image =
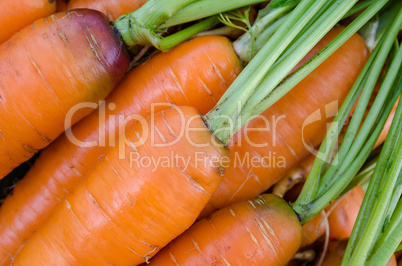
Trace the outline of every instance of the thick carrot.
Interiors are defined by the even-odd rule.
[[[152,103],[173,103],[177,105],[189,105],[204,113],[208,112],[216,103],[241,70],[241,65],[231,47],[229,40],[223,37],[213,36],[200,37],[180,45],[166,53],[157,54],[151,60],[131,71],[107,99],[105,106],[115,104],[115,109],[105,108],[105,122],[100,122],[100,112],[95,112],[77,124],[73,126],[72,131],[76,138],[83,142],[98,141],[98,145],[93,147],[77,146],[64,134],[42,152],[34,165],[23,179],[16,186],[12,194],[7,197],[0,209],[0,262],[13,255],[49,217],[61,200],[65,198],[66,193],[74,188],[92,167],[109,146],[113,145],[118,136],[117,118],[121,115],[125,117],[135,113],[144,117],[150,114]],[[99,146],[99,140],[105,140],[105,145]],[[162,108],[167,106],[156,106],[156,110]]]
[[[366,61],[369,53],[364,41],[359,35],[355,34],[323,63],[286,95],[262,114],[262,118],[256,118],[234,136],[230,145],[231,153],[231,165],[218,189],[200,217],[204,217],[215,210],[234,202],[251,198],[263,192],[279,180],[282,176],[310,153],[306,146],[313,148],[319,145],[325,135],[327,124],[326,114],[332,116],[336,108],[343,100]],[[305,60],[324,46],[342,31],[343,27],[336,27],[327,34]],[[306,119],[314,117],[314,112],[321,111],[318,121],[308,123]],[[265,163],[252,163],[246,158],[265,158]],[[270,144],[262,147],[255,144],[266,144]],[[247,128],[254,129],[246,134]],[[306,121],[307,126],[303,127]],[[241,163],[245,160],[245,164]]]
[[[297,217],[288,204],[279,197],[271,194],[267,194],[248,201],[238,202],[218,211],[211,216],[200,220],[187,231],[172,242],[152,259],[150,265],[273,265],[285,265],[293,256],[299,248],[301,241],[301,227]]]
[[[18,31],[34,22],[36,20],[49,16],[55,12],[56,8],[56,0],[2,0],[0,3],[0,44],[6,41],[14,34]]]
[[[2,178],[18,165],[32,157],[38,150],[45,147],[65,130],[64,124],[66,115],[72,107],[83,102],[97,102],[101,99],[105,98],[123,76],[128,66],[129,61],[126,53],[122,49],[122,45],[110,27],[107,18],[98,11],[82,10],[68,14],[61,13],[37,21],[30,27],[25,28],[0,46],[0,95],[1,99],[0,112],[0,134],[2,141],[0,147],[0,178]],[[91,112],[94,108],[83,108],[72,117],[73,124]]]
[[[341,265],[342,260],[347,246],[348,240],[349,239],[345,239],[338,241],[327,253],[325,259],[321,265],[324,266],[337,266]],[[393,255],[386,265],[387,266],[396,266],[397,264],[395,256]]]
[[[110,148],[83,180],[66,198],[51,217],[19,251],[13,261],[13,265],[26,265],[33,262],[37,265],[69,265],[73,264],[90,265],[135,265],[146,261],[173,239],[185,231],[195,220],[219,184],[229,153],[222,145],[214,146],[219,142],[211,133],[198,111],[190,107],[177,107],[154,114],[142,120],[129,130],[114,147]],[[142,160],[164,160],[166,164],[155,164],[151,167],[144,166]],[[172,150],[179,159],[170,161]],[[139,163],[132,160],[133,156],[139,159]],[[151,138],[152,130],[158,133]],[[125,154],[125,159],[120,157]]]
[[[115,20],[123,15],[134,11],[140,7],[145,4],[146,0],[69,0],[67,6],[68,10],[71,10],[79,8],[88,8],[97,10],[102,12],[107,15],[110,20]]]

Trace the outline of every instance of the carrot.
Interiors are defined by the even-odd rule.
[[[270,265],[285,265],[293,256],[299,248],[301,241],[301,227],[297,217],[287,203],[277,196],[269,194],[265,194],[252,200],[235,203],[216,212],[209,217],[199,221],[183,234],[173,241],[150,261],[150,265]]]
[[[51,217],[19,251],[13,261],[13,265],[25,265],[34,261],[36,265],[69,265],[73,264],[92,265],[110,264],[115,265],[134,265],[147,261],[160,249],[186,230],[195,220],[219,184],[225,165],[224,158],[229,159],[227,149],[221,146],[215,146],[219,141],[213,137],[198,111],[190,107],[177,107],[160,112],[141,120],[126,133],[114,147],[110,148],[83,180],[66,198]],[[189,159],[187,164],[180,159],[164,166],[147,167],[132,161],[133,156],[148,160],[163,160],[170,157],[173,150],[178,158]],[[157,130],[154,140],[150,134],[153,129]],[[197,156],[202,156],[202,163],[197,162]],[[188,137],[180,137],[183,132]],[[126,159],[120,159],[123,153]],[[202,145],[194,146],[194,143]]]
[[[76,138],[83,142],[97,141],[98,145],[92,147],[78,146],[71,142],[65,133],[42,152],[34,165],[27,174],[16,186],[12,194],[7,197],[0,209],[0,249],[11,255],[7,256],[4,252],[0,252],[0,262],[15,254],[23,244],[47,219],[67,193],[75,187],[93,166],[109,146],[113,146],[115,141],[119,136],[119,126],[115,119],[122,115],[127,116],[133,114],[144,116],[149,116],[152,103],[173,103],[177,105],[191,105],[204,114],[209,111],[236,77],[241,70],[241,65],[231,47],[229,40],[223,37],[211,36],[197,38],[182,44],[166,53],[157,54],[151,60],[131,71],[106,100],[105,106],[115,105],[115,109],[105,108],[105,121],[100,123],[101,112],[95,112],[72,127],[72,132]],[[158,105],[155,110],[167,107],[164,105]],[[104,145],[99,145],[100,140],[105,140]],[[129,128],[134,121],[127,124]]]
[[[145,4],[146,0],[68,0],[67,10],[71,10],[79,8],[88,8],[100,11],[106,15],[111,20],[115,20],[123,15],[134,11],[140,7]]]
[[[339,240],[327,253],[325,258],[322,264],[320,265],[325,266],[337,266],[341,265],[342,260],[347,246],[348,240],[349,239],[342,239],[344,240]],[[387,266],[396,266],[397,264],[395,256],[393,255],[386,265]]]
[[[330,232],[330,240],[339,240],[350,237],[355,222],[361,205],[362,204],[365,193],[361,186],[357,186],[342,197],[337,201],[328,206],[326,209],[331,214],[328,216],[328,220]]]
[[[22,248],[15,258],[14,263],[19,264],[23,264],[29,261],[39,261],[40,263],[48,264],[47,257],[52,257],[51,261],[71,263],[76,261],[85,263],[89,262],[92,263],[107,262],[112,263],[120,262],[127,263],[126,258],[133,255],[133,249],[127,250],[127,241],[141,241],[142,236],[141,233],[149,234],[143,227],[156,234],[154,238],[162,247],[174,234],[167,236],[163,235],[163,230],[159,231],[145,221],[136,223],[139,216],[144,217],[142,211],[153,212],[152,200],[146,198],[155,199],[162,209],[157,214],[168,212],[172,217],[181,216],[182,210],[175,208],[170,212],[170,203],[177,204],[177,194],[179,187],[175,185],[176,190],[171,194],[160,191],[161,185],[153,183],[155,178],[157,182],[160,178],[163,180],[176,175],[183,176],[183,167],[173,168],[179,172],[172,171],[162,171],[158,168],[151,172],[149,167],[142,168],[134,165],[134,172],[130,169],[123,169],[128,166],[127,160],[118,161],[117,157],[121,155],[118,148],[125,143],[121,138],[119,143],[115,147],[111,148],[105,156],[105,163],[102,159],[86,177],[78,187],[72,192],[67,200],[67,204],[63,204],[48,221]],[[220,109],[216,107],[213,112],[209,112],[205,117],[205,121],[201,119],[194,109],[186,109],[191,111],[187,117],[188,122],[198,122],[197,126],[204,130],[193,134],[200,143],[206,139],[212,143],[211,133],[205,130],[205,125],[214,133],[218,140],[224,143],[228,142],[233,133],[222,133],[218,132],[221,122],[215,119],[221,114],[231,117],[237,115],[237,111],[232,108],[243,93],[237,93],[238,86],[232,86],[228,94],[234,96],[235,101],[229,103],[228,109],[224,108]],[[168,119],[163,115],[156,115],[155,119],[156,125],[150,125],[143,126],[144,122],[153,121],[153,116],[147,120],[141,120],[134,130],[130,131],[128,135],[133,137],[129,143],[136,142],[139,135],[155,129],[158,133],[160,143],[165,143],[171,141],[172,137],[176,137],[178,133],[173,131],[177,126],[169,126],[170,122],[175,125],[179,123],[175,115]],[[215,149],[214,155],[221,158],[227,150],[215,148],[211,148],[211,143],[206,147],[190,145],[184,140],[184,144],[180,142],[171,145],[177,145],[176,150],[171,147],[160,150],[155,148],[149,143],[148,138],[142,146],[131,147],[131,151],[142,152],[145,156],[164,155],[174,151],[188,156],[193,155],[198,151],[206,148],[207,159],[203,160],[207,162],[211,161],[211,155],[208,149]],[[199,167],[191,165],[195,169],[200,170],[200,180],[204,176],[222,173],[222,167],[213,166],[205,167]],[[253,76],[253,83],[244,89],[250,93],[249,97],[258,97],[266,92],[264,90],[253,95],[252,90],[259,78]],[[269,102],[262,104],[261,102],[255,103],[253,99],[249,104],[244,106],[245,110],[264,107],[269,105]],[[156,219],[152,219],[152,223],[156,227],[165,225],[166,219],[161,214]],[[152,250],[145,254],[139,256],[143,261],[150,257],[157,247],[155,243]],[[267,54],[272,61],[276,60],[276,51],[280,52],[280,49],[276,48],[271,55],[265,51],[261,54]],[[328,17],[333,18],[324,25],[332,23],[335,24],[335,19],[342,10],[341,10]],[[246,74],[252,69],[257,68],[260,74],[266,69],[260,71],[258,64],[255,66],[250,64],[247,68]],[[118,180],[112,180],[109,187],[105,179],[110,181],[108,174],[114,174]],[[245,115],[240,117],[247,120],[255,115],[255,112],[250,112]],[[138,228],[140,237],[133,238],[132,231]],[[91,209],[87,206],[81,207],[80,203],[87,201],[91,203]],[[115,226],[121,230],[126,228],[126,231],[116,236],[116,231]],[[134,184],[130,186],[130,180],[137,180],[140,184],[138,188]],[[118,162],[113,169],[107,169],[111,162]],[[148,186],[155,188],[155,196],[148,191]],[[194,215],[198,210],[198,204],[192,203],[191,209],[195,208]],[[350,3],[340,3],[339,7],[347,7],[353,5]],[[140,206],[140,210],[136,209],[137,201],[146,202]],[[239,129],[243,123],[237,123],[235,127],[235,132]],[[289,65],[293,65],[296,60],[285,60]],[[79,227],[82,230],[82,222],[87,233],[80,232]],[[297,218],[293,213],[293,221],[298,225]],[[64,229],[60,224],[62,221],[67,221]],[[111,223],[100,219],[105,216]],[[328,48],[328,51],[332,51],[337,45]],[[280,75],[291,70],[286,68]],[[304,13],[303,8],[295,14]],[[296,28],[292,28],[292,32],[296,35]],[[308,10],[306,16],[316,10],[312,11]],[[241,81],[243,81],[245,75],[241,74]],[[163,130],[158,129],[158,125],[164,127]],[[305,214],[299,211],[304,220]],[[287,213],[292,213],[290,208],[288,207]],[[219,109],[222,113],[215,113]],[[205,202],[204,197],[199,200]],[[137,263],[137,261],[132,261],[129,263]],[[344,36],[352,36],[349,33]],[[208,180],[210,184],[215,182]],[[122,224],[120,220],[127,222]],[[182,112],[187,112],[182,108]],[[126,177],[121,175],[126,173]],[[129,193],[124,192],[129,189]],[[82,240],[77,242],[77,238]],[[304,21],[301,25],[308,22]],[[171,197],[176,199],[172,201]],[[103,201],[100,204],[99,199]],[[305,210],[306,213],[311,210]],[[60,246],[56,243],[62,243]],[[181,221],[186,222],[183,218]],[[288,24],[292,24],[290,20]],[[105,175],[108,177],[101,177]],[[113,215],[110,214],[111,210]],[[109,236],[110,233],[113,237]]]
[[[367,59],[369,53],[364,41],[359,35],[355,34],[323,63],[286,95],[262,114],[260,118],[256,118],[234,136],[229,146],[231,151],[231,165],[218,189],[201,215],[202,218],[216,210],[234,202],[251,198],[263,192],[274,184],[288,171],[310,154],[306,146],[313,148],[319,145],[324,137],[326,130],[327,122],[325,118],[325,107],[331,108],[329,104],[335,101],[342,102]],[[305,59],[305,61],[342,31],[343,27],[336,27],[327,34]],[[324,118],[303,128],[304,121],[319,109]],[[241,164],[246,157],[252,158],[257,157],[265,157],[267,163],[254,165],[250,163]],[[268,142],[269,146],[257,147],[253,144],[264,144]],[[255,130],[246,132],[247,128],[261,130]],[[272,119],[277,119],[278,123],[272,123]],[[267,121],[262,118],[267,118],[270,123],[267,127]],[[251,142],[247,141],[245,135]]]
[[[0,44],[6,41],[14,34],[18,31],[34,22],[35,20],[46,17],[54,13],[56,9],[56,0],[20,0],[16,1],[10,0],[2,0],[0,3]]]
[[[318,239],[325,234],[326,227],[325,226],[326,218],[326,213],[324,212],[320,212],[319,214],[312,219],[307,223],[302,226],[302,230],[303,234],[301,247],[305,247],[310,245],[312,244]]]
[[[18,165],[32,157],[38,150],[45,147],[65,130],[64,120],[70,109],[79,103],[86,102],[97,102],[108,94],[122,77],[128,66],[128,56],[122,49],[122,45],[108,24],[106,17],[99,12],[87,10],[82,10],[67,14],[61,13],[37,21],[30,27],[25,28],[0,46],[0,73],[1,77],[0,88],[1,105],[0,110],[0,133],[2,141],[0,147],[0,178],[2,178]],[[72,117],[73,124],[91,112],[94,108],[83,108]]]

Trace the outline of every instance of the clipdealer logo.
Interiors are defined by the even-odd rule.
[[[246,167],[250,169],[262,167],[279,168],[286,168],[286,157],[281,152],[281,147],[285,147],[293,156],[297,156],[288,142],[280,133],[284,122],[289,127],[291,119],[283,115],[268,117],[262,115],[252,116],[253,123],[248,124],[238,133],[233,135],[230,147],[231,151],[231,158],[211,158],[201,153],[196,153],[191,156],[178,154],[173,151],[168,154],[157,156],[151,156],[141,155],[138,149],[146,143],[154,149],[171,147],[184,139],[193,147],[202,148],[212,144],[217,146],[221,145],[211,133],[211,140],[204,143],[195,142],[191,136],[192,132],[207,131],[206,127],[200,128],[191,127],[191,121],[200,116],[186,120],[180,108],[171,104],[161,103],[152,104],[147,117],[136,114],[115,114],[116,107],[114,103],[106,103],[102,100],[99,104],[93,103],[82,103],[75,106],[68,112],[65,121],[66,135],[70,142],[77,146],[85,148],[98,147],[113,147],[117,145],[119,150],[119,159],[123,160],[128,159],[131,167],[151,168],[155,171],[159,168],[181,167],[186,170],[191,164],[195,166],[209,164],[209,166],[223,165],[225,167]],[[306,135],[309,126],[324,119],[333,118],[338,110],[338,100],[325,105],[323,113],[320,109],[313,112],[301,123],[301,141],[306,150],[326,162],[337,161],[332,155],[319,151]],[[168,108],[174,109],[179,115],[180,131],[175,133],[175,138],[168,141],[161,141],[163,136],[155,125],[154,114]],[[92,132],[87,136],[75,136],[72,125],[74,114],[85,108],[97,109],[96,114],[89,118],[91,123],[97,123],[97,133]],[[141,129],[136,131],[135,138],[128,138],[127,134],[134,126]],[[332,124],[332,132],[337,133],[338,129],[337,124]],[[250,147],[252,152],[240,149],[245,145]],[[331,123],[327,123],[327,131],[330,127]],[[257,152],[262,149],[261,155]],[[234,130],[229,126],[228,130]],[[331,141],[328,137],[325,141]]]

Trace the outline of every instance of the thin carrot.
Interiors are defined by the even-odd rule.
[[[105,16],[98,11],[80,10],[69,14],[60,13],[38,21],[14,35],[10,40],[0,46],[0,95],[1,99],[0,112],[0,134],[2,141],[0,147],[0,178],[2,178],[18,165],[32,157],[38,150],[45,147],[65,130],[64,122],[66,115],[72,107],[79,103],[86,102],[97,102],[101,99],[105,98],[123,76],[128,66],[128,56],[122,49],[122,44],[116,37]],[[94,108],[83,108],[73,116],[72,123],[76,122],[91,112]]]
[[[268,118],[269,126],[273,128],[272,118],[279,119],[275,128],[268,132],[266,119],[256,118],[246,127],[234,136],[229,146],[231,150],[232,165],[226,173],[222,182],[200,217],[204,217],[216,210],[234,202],[251,198],[261,193],[277,182],[285,173],[310,154],[307,145],[312,149],[320,144],[325,135],[327,123],[326,114],[335,113],[330,109],[339,105],[329,105],[334,102],[341,103],[355,80],[367,59],[369,53],[364,41],[359,35],[355,34],[340,48],[291,91],[263,113],[261,117]],[[342,31],[343,27],[336,27],[327,34],[317,45],[305,60],[312,56]],[[258,164],[253,167],[250,163],[242,165],[240,160],[236,162],[236,157],[242,160],[247,157],[247,153],[250,158],[257,157],[271,157],[271,165],[265,164]],[[323,118],[303,128],[304,121],[316,111],[320,110]],[[245,135],[251,140],[253,144],[263,144],[268,142],[270,145],[262,147],[254,147],[245,139]],[[260,129],[260,131],[250,131],[245,134],[246,129]]]
[[[34,165],[23,179],[16,186],[12,194],[7,197],[0,209],[0,251],[0,262],[14,255],[23,244],[47,219],[68,191],[72,190],[95,164],[98,157],[102,155],[108,147],[112,146],[119,135],[119,127],[116,119],[121,115],[137,114],[145,117],[150,114],[152,103],[170,103],[193,106],[202,113],[208,112],[216,103],[241,70],[241,65],[231,47],[229,40],[223,37],[211,36],[197,38],[182,44],[166,53],[161,53],[155,56],[151,60],[131,71],[107,99],[105,105],[105,122],[100,122],[101,113],[96,111],[72,127],[72,133],[78,140],[88,143],[96,140],[99,144],[92,147],[77,146],[64,134],[42,152]],[[159,105],[154,110],[167,107],[164,105]],[[100,140],[105,140],[104,145],[100,145]],[[115,105],[114,109],[109,108],[110,104]],[[128,128],[134,121],[127,123]],[[4,251],[11,255],[7,256]]]
[[[297,217],[287,203],[277,196],[270,194],[265,194],[252,200],[235,203],[216,212],[209,217],[199,221],[183,234],[173,241],[150,261],[150,265],[273,265],[285,265],[293,256],[299,248],[301,241],[301,227]]]
[[[107,15],[110,20],[115,20],[121,16],[128,13],[132,12],[136,10],[144,4],[145,4],[146,0],[69,0],[67,6],[67,10],[71,10],[79,8],[88,8],[97,10]]]
[[[18,31],[34,22],[35,20],[49,16],[55,12],[56,8],[56,0],[17,0],[19,1],[11,0],[2,0],[0,3],[0,44],[6,41],[13,35]]]
[[[225,165],[224,158],[229,159],[227,149],[215,144],[220,142],[214,138],[198,111],[190,107],[177,107],[154,114],[146,119],[142,119],[121,138],[116,146],[110,148],[89,173],[79,186],[70,193],[50,218],[19,251],[13,261],[13,265],[26,265],[33,262],[37,265],[69,265],[73,264],[90,265],[136,265],[146,261],[173,239],[185,231],[195,220],[219,184]],[[181,159],[164,166],[145,167],[132,161],[132,155],[147,160],[170,158],[172,151],[180,158],[189,159],[187,164]],[[202,163],[197,163],[196,156],[202,156]],[[157,130],[153,139],[150,134],[152,130]],[[124,160],[120,159],[122,153],[126,156]],[[180,136],[186,131],[187,138]],[[196,147],[193,143],[202,144]]]

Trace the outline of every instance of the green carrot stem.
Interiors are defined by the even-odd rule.
[[[356,186],[370,179],[373,174],[378,161],[378,156],[377,156],[371,160],[367,163],[365,165],[362,169],[353,179],[342,193],[342,195],[345,194]]]
[[[248,33],[243,34],[239,39],[234,42],[234,48],[236,52],[239,56],[244,62],[249,62],[262,48],[279,28],[290,16],[288,10],[294,7],[295,2],[281,8],[283,10],[271,9],[268,6],[263,10],[260,11],[259,16],[254,24],[252,29],[253,37]],[[298,34],[291,43],[292,44],[304,34],[307,29],[311,27],[315,20],[314,18],[318,18],[330,7],[334,0],[326,1],[326,2],[323,6]],[[260,19],[258,18],[263,17],[264,13],[269,13],[267,12],[271,12],[269,21],[266,19]]]
[[[372,210],[376,200],[377,191],[380,184],[380,173],[386,171],[387,160],[391,155],[393,146],[396,140],[395,138],[395,134],[391,134],[391,130],[388,135],[387,140],[383,147],[382,151],[373,175],[370,182],[364,199],[357,219],[354,227],[353,232],[349,240],[349,244],[345,254],[345,257],[349,259],[352,249],[354,249],[356,244],[362,236],[363,231],[367,224],[370,210]],[[401,86],[401,77],[402,71],[400,71],[399,76],[400,76],[400,80],[397,86]]]
[[[166,51],[172,48],[193,36],[198,33],[208,29],[214,26],[219,23],[219,19],[215,16],[206,19],[183,30],[164,38],[160,40],[160,50],[165,51]]]
[[[270,24],[281,16],[289,11],[295,7],[296,3],[282,7],[271,9],[269,5],[264,9],[260,11],[257,19],[251,28],[248,32],[244,34],[233,43],[235,50],[240,59],[246,62],[250,61],[254,53],[252,48],[253,46],[253,42],[256,42],[255,38],[259,39],[261,34],[267,27]],[[252,36],[249,32],[253,32]],[[268,39],[264,40],[267,41]]]
[[[330,166],[334,166],[335,170],[327,180],[328,182],[321,184],[320,179],[319,171],[311,172],[303,190],[296,202],[293,205],[294,210],[302,217],[302,222],[305,223],[324,208],[342,192],[357,173],[360,168],[354,168],[357,166],[362,166],[369,155],[393,107],[393,101],[396,101],[396,95],[391,93],[393,100],[387,102],[386,112],[382,112],[380,118],[380,122],[376,121],[376,125],[374,129],[367,129],[365,125],[369,124],[372,118],[368,116],[354,143],[360,143],[360,146],[353,145],[349,154],[355,155],[344,162],[338,164],[336,169],[334,163]],[[374,112],[378,113],[384,103],[384,99],[388,98],[397,77],[401,65],[402,57],[402,53],[398,53],[398,57],[395,57],[385,79],[381,85],[380,91],[376,98],[373,106],[370,112]],[[361,120],[352,120],[348,128],[361,125]],[[312,195],[305,191],[309,188],[316,189],[317,195]],[[321,160],[317,159],[314,164],[313,169]],[[361,95],[359,102],[366,100]],[[366,136],[364,139],[365,143],[361,143],[362,136]],[[328,169],[322,178],[325,178],[330,169]],[[315,183],[311,183],[310,179],[312,176]],[[367,136],[370,133],[371,135],[367,141]],[[365,127],[368,132],[364,132],[363,129]],[[372,90],[370,87],[363,90]],[[376,68],[375,61],[372,62]],[[342,145],[346,142],[344,138]],[[386,49],[386,44],[382,48]],[[318,187],[317,183],[322,185]],[[338,157],[341,150],[337,154]],[[379,50],[379,55],[382,49]],[[337,116],[344,114],[341,113]],[[390,40],[386,40],[385,43]]]
[[[330,186],[336,178],[331,176],[339,169],[341,173],[347,166],[347,164],[342,164],[343,161],[348,162],[354,158],[367,137],[380,112],[380,108],[385,101],[388,94],[392,87],[385,87],[388,89],[386,92],[382,91],[376,98],[374,103],[368,114],[366,119],[360,129],[359,128],[369,101],[378,78],[380,76],[381,70],[391,49],[394,42],[393,41],[398,33],[397,27],[392,27],[393,30],[389,31],[388,37],[391,41],[384,43],[383,47],[376,56],[376,62],[373,68],[370,72],[362,94],[356,108],[355,113],[347,130],[341,146],[337,155],[339,159],[336,165],[332,164],[320,181],[320,189],[317,193],[321,193]],[[401,22],[402,20],[402,11],[401,13]],[[359,130],[358,136],[355,136]],[[395,23],[399,23],[397,19]]]
[[[378,11],[378,7],[383,6],[388,0],[380,1],[374,3],[372,8],[366,13],[357,19],[356,23],[349,25],[351,26],[345,34],[340,34],[335,40],[337,43],[332,42],[332,47],[328,46],[324,48],[314,60],[306,67],[290,76],[293,78],[288,78],[281,82],[282,80],[300,60],[299,59],[305,55],[310,47],[316,43],[310,39],[312,35],[325,33],[329,30],[328,24],[338,20],[352,5],[349,1],[341,2],[335,1],[331,7],[305,32],[304,37],[299,39],[289,49],[290,53],[285,52],[286,56],[280,59],[265,76],[251,97],[250,97],[239,115],[243,119],[237,119],[240,123],[234,125],[235,129],[240,128],[246,124],[249,120],[248,118],[254,114],[258,114],[264,111],[278,100],[319,65],[323,61],[328,57],[336,50],[334,44],[340,46],[355,32],[362,26]],[[282,84],[278,87],[275,87],[279,84]]]
[[[375,0],[365,0],[367,1],[363,1],[357,4],[347,12],[343,18],[344,19],[353,15],[363,10],[372,4]]]
[[[387,169],[388,161],[392,158],[393,150],[395,144],[397,140],[398,132],[399,129],[396,125],[401,118],[401,114],[399,112],[399,117],[395,116],[394,121],[382,150],[376,167],[373,176],[372,176],[364,199],[361,207],[351,236],[349,240],[348,246],[346,250],[345,255],[346,262],[349,261],[353,250],[355,250],[363,237],[365,230],[369,221],[370,213],[378,199],[378,193],[380,189],[381,178],[383,174]],[[400,89],[402,85],[401,78],[397,85]],[[376,219],[381,219],[381,217],[376,217]]]
[[[353,265],[364,265],[369,255],[370,250],[374,244],[379,231],[384,221],[390,201],[392,197],[392,193],[402,168],[402,138],[401,134],[402,128],[402,102],[398,106],[392,126],[392,136],[394,136],[397,141],[391,144],[395,147],[393,154],[393,158],[391,157],[387,163],[387,171],[379,173],[381,179],[382,179],[375,195],[376,198],[373,210],[371,211],[369,219],[363,231],[360,241],[356,243],[356,247],[350,258],[349,263]],[[397,243],[392,251],[393,252],[398,245]],[[384,256],[384,254],[379,254],[380,258]],[[387,138],[386,143],[391,140]],[[387,253],[385,249],[385,256]]]
[[[391,257],[400,244],[402,237],[402,200],[400,200],[396,209],[392,217],[389,225],[384,232],[378,242],[379,247],[374,251],[372,256],[369,259],[367,265],[373,266],[382,265],[386,265],[388,261]]]
[[[274,22],[269,26],[258,36],[256,36],[256,39],[254,45],[253,53],[251,55],[251,51],[250,50],[251,58],[252,58],[260,51],[265,44],[273,35],[285,21],[289,18],[289,14],[286,14]],[[241,46],[240,42],[239,45],[236,40],[234,43],[234,47],[235,51],[237,51],[243,49],[248,49],[246,48],[236,48],[237,45]],[[244,62],[249,62],[248,57],[246,57],[241,60],[247,60]],[[242,53],[247,54],[247,51]]]
[[[131,13],[122,16],[115,21],[114,24],[116,28],[119,32],[123,40],[128,47],[131,47],[137,45],[152,46],[159,47],[160,43],[160,36],[155,33],[155,29],[171,17],[178,11],[190,4],[197,1],[195,0],[148,0],[144,5],[137,10]]]
[[[370,71],[372,65],[377,68],[378,73],[381,69],[381,65],[373,64],[375,58],[378,59],[377,54],[381,46],[378,46],[369,59],[363,70],[351,90],[340,109],[340,110],[329,130],[328,133],[323,142],[318,153],[319,157],[314,163],[308,179],[298,199],[295,204],[306,204],[314,199],[318,192],[319,188],[320,180],[322,173],[326,171],[328,160],[332,154],[332,150],[337,142],[337,136],[339,135],[341,128],[337,125],[343,125],[363,85],[365,85],[369,77],[367,73]],[[376,6],[376,5],[381,3],[375,1],[361,16],[371,11],[375,6],[377,11],[386,3],[384,1],[382,6]],[[303,67],[288,79],[291,80],[297,78],[298,72],[303,72],[305,67]],[[344,32],[350,30],[349,27],[355,27],[354,23],[358,20],[356,20],[346,28]],[[338,37],[333,40],[334,43],[338,42]],[[387,41],[392,43],[392,38]],[[287,84],[285,79],[284,85]],[[325,53],[328,50],[324,50]]]
[[[303,204],[293,205],[293,208],[297,214],[298,213],[301,218],[301,223],[305,224],[314,217],[322,210],[326,207],[334,200],[340,196],[340,195],[345,189],[350,180],[356,175],[363,165],[365,161],[369,156],[373,147],[379,136],[391,110],[396,99],[395,97],[391,102],[387,103],[386,107],[386,111],[376,125],[366,144],[362,149],[353,162],[348,167],[345,172],[339,173],[338,177],[338,181],[323,194],[318,195],[313,201]]]
[[[237,131],[255,117],[255,115],[260,114],[270,106],[262,104],[261,99],[267,98],[275,87],[309,51],[336,23],[353,5],[355,1],[349,1],[335,2],[322,17],[317,19],[318,29],[310,29],[305,32],[301,41],[294,42],[294,51],[287,56],[287,60],[280,61],[280,64],[274,64],[280,56],[303,28],[323,6],[327,1],[316,1],[312,3],[306,0],[300,2],[298,6],[290,13],[290,18],[276,32],[263,48],[243,71],[235,82],[212,111],[207,114],[208,125],[215,134],[224,144],[228,143],[231,135]],[[263,86],[258,84],[265,79],[269,86]],[[268,83],[267,74],[271,78]],[[295,14],[301,18],[299,19],[295,18]],[[259,92],[254,91],[259,87]],[[278,39],[282,39],[281,43]]]
[[[168,28],[172,26],[178,25],[212,16],[225,12],[243,7],[260,3],[267,0],[218,0],[220,1],[212,0],[199,0],[194,3],[184,8],[179,11],[171,18],[163,23],[159,28],[164,29]]]

